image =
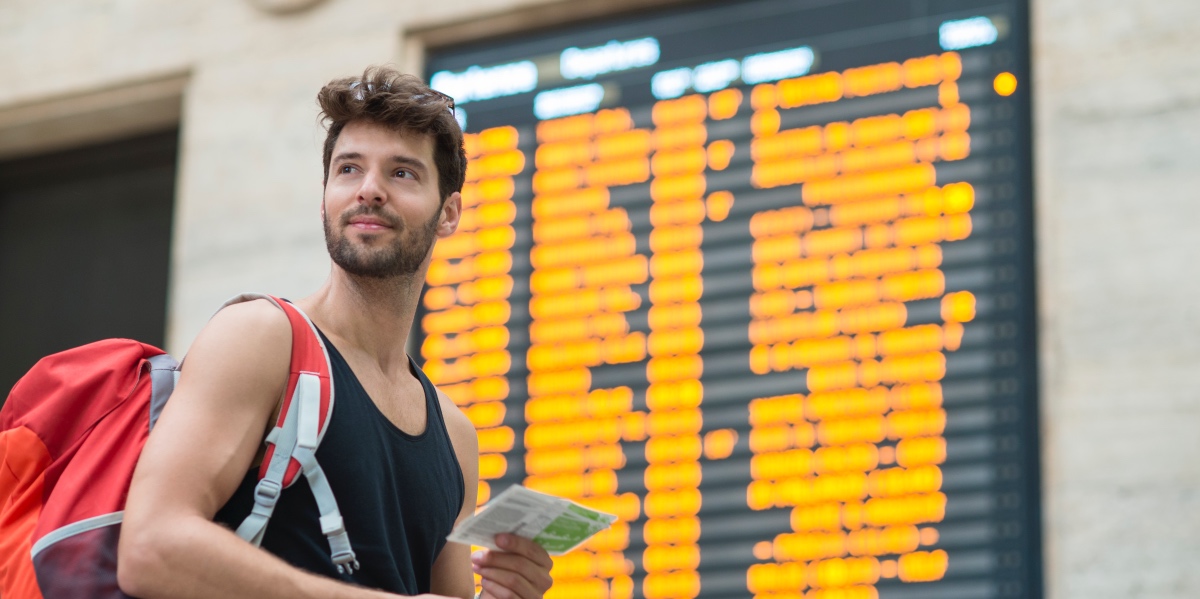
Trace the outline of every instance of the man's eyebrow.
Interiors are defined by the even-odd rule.
[[[425,162],[417,158],[403,155],[395,155],[390,157],[390,161],[395,164],[407,166],[423,172],[427,171],[428,167]],[[337,154],[330,161],[335,163],[347,160],[359,160],[363,158],[362,154],[358,152],[345,152]]]
[[[400,155],[391,156],[391,161],[396,164],[411,167],[423,172],[427,171],[428,167],[424,161],[413,157]]]

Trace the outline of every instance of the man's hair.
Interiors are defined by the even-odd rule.
[[[320,117],[327,129],[323,153],[323,184],[327,184],[332,153],[341,132],[348,123],[362,120],[401,131],[430,135],[434,141],[434,159],[438,176],[439,193],[443,201],[453,193],[462,189],[467,164],[462,131],[453,113],[453,100],[444,94],[431,89],[415,76],[404,74],[384,65],[366,68],[361,77],[352,77],[333,80],[321,89],[317,97],[321,110]]]

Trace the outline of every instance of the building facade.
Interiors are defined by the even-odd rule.
[[[1191,459],[1200,454],[1200,387],[1191,376],[1200,360],[1193,256],[1199,255],[1200,175],[1200,44],[1190,32],[1200,18],[1200,5],[1184,0],[1137,4],[1112,0],[1031,0],[1030,10],[1039,377],[1043,579],[1045,596],[1054,599],[1110,597],[1190,598],[1200,594],[1200,576],[1191,565],[1200,555],[1200,477]],[[169,244],[169,268],[156,267],[166,287],[146,291],[166,307],[159,334],[167,349],[180,356],[217,306],[228,297],[251,290],[298,298],[318,286],[328,273],[319,220],[322,131],[316,119],[315,92],[326,82],[383,62],[421,73],[428,50],[683,3],[672,0],[476,0],[448,3],[370,0],[81,1],[52,3],[23,0],[0,6],[0,203],[9,257],[41,237],[17,235],[42,225],[21,198],[51,198],[62,173],[144,166],[137,178],[104,185],[81,178],[71,198],[173,192],[159,202],[153,227],[168,223],[170,239],[151,243],[148,252]],[[99,300],[92,291],[121,280],[116,274],[78,287],[58,264],[120,238],[120,228],[107,229],[113,237],[89,237],[59,257],[38,249],[46,269],[0,281],[8,312],[2,345],[20,345],[40,329],[13,325],[37,305],[14,300],[42,279],[63,279],[49,289],[61,320],[73,302],[111,306],[121,298]],[[125,273],[140,250],[133,247],[99,272]],[[105,317],[80,310],[82,325]],[[147,214],[147,206],[132,205],[121,214]],[[91,221],[85,200],[72,213]]]

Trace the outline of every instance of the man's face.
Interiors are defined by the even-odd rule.
[[[437,172],[433,157],[434,145],[431,136],[398,131],[365,121],[354,121],[344,127],[333,149],[322,211],[327,248],[335,264],[352,275],[374,278],[386,278],[415,274],[424,267],[435,239],[454,233],[462,203],[456,192],[442,204],[438,190]]]

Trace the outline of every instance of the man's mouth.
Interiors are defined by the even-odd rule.
[[[396,226],[391,220],[375,215],[354,215],[349,218],[347,224],[353,228],[365,231],[379,231],[396,228]]]

